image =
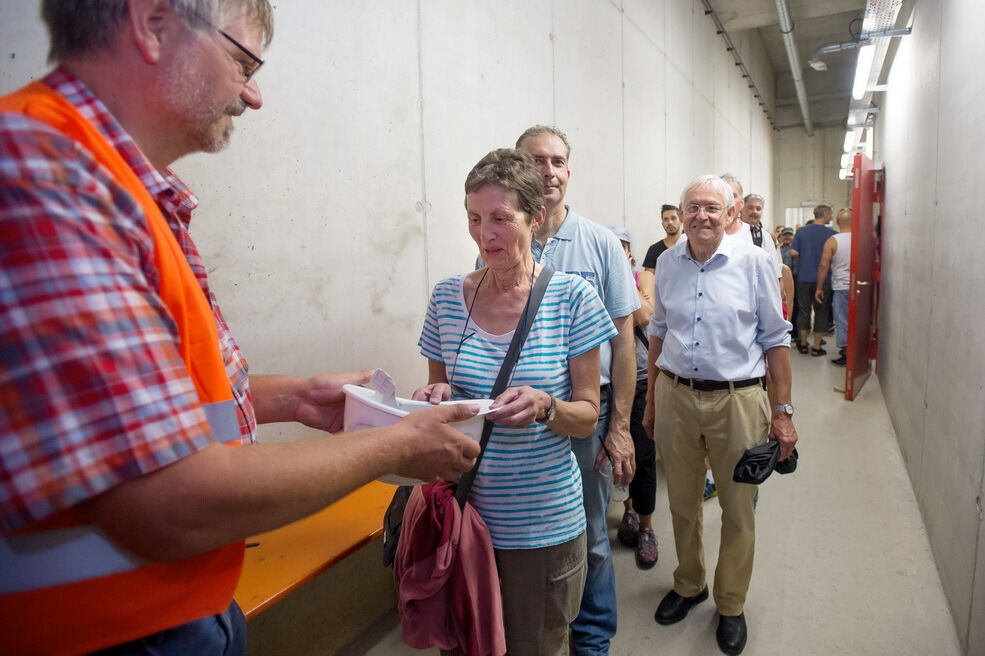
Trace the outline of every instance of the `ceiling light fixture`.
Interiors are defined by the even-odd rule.
[[[861,48],[859,52],[852,92],[852,97],[857,100],[862,100],[868,85],[868,80],[871,70],[875,49],[875,45],[868,45]]]
[[[843,151],[847,153],[851,152],[854,147],[855,143],[855,133],[854,129],[849,129],[846,134],[843,147]]]

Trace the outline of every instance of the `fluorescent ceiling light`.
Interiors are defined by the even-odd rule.
[[[867,86],[873,60],[875,47],[874,45],[868,45],[862,47],[859,51],[852,93],[853,98],[857,100],[862,99],[866,91]]]
[[[843,149],[846,153],[850,152],[854,148],[855,142],[855,133],[854,129],[849,129],[846,133]]]
[[[852,176],[851,172],[843,168],[839,171],[839,178],[842,180],[846,180],[850,177]]]
[[[844,153],[841,158],[840,164],[842,169],[850,168],[852,159],[852,156],[848,153]]]

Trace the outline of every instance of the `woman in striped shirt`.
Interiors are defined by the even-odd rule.
[[[499,568],[508,654],[567,654],[568,625],[578,613],[585,576],[585,523],[580,472],[570,448],[570,438],[588,438],[597,423],[599,403],[599,346],[617,333],[593,287],[578,276],[558,272],[552,276],[507,388],[496,400],[488,417],[495,424],[469,498],[489,528]],[[418,346],[428,362],[428,384],[415,392],[415,398],[436,403],[451,398],[488,398],[533,285],[542,268],[531,257],[530,244],[545,217],[542,177],[529,155],[509,148],[490,152],[469,172],[464,189],[469,229],[486,267],[439,281],[433,291]]]

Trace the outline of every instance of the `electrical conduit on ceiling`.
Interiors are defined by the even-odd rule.
[[[799,57],[793,35],[794,26],[786,0],[775,0],[776,7],[779,20],[780,31],[785,47],[798,100],[806,130],[808,136],[813,136],[813,124],[811,119],[801,67],[799,61]]]

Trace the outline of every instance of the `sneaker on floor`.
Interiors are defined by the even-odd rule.
[[[810,355],[814,357],[818,357],[826,355],[828,353],[822,348],[816,348],[810,347]]]
[[[636,547],[639,537],[639,515],[634,511],[626,511],[623,516],[617,532],[617,538],[619,542],[628,548],[632,548]]]
[[[810,350],[808,346],[809,345],[798,343],[796,347],[798,352],[802,354],[807,354]]]
[[[839,358],[831,360],[831,363],[837,366],[845,366],[847,365],[847,361],[844,355],[843,355],[839,357]]]
[[[658,559],[658,544],[654,532],[649,528],[639,531],[639,537],[635,552],[636,562],[638,567],[645,570],[650,569],[655,565]]]
[[[713,482],[706,480],[705,485],[703,496],[703,501],[707,501],[712,498],[716,497],[718,494],[717,486]]]

